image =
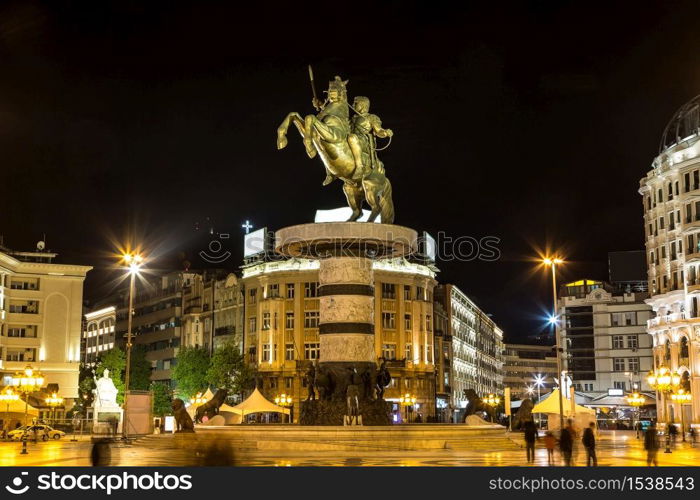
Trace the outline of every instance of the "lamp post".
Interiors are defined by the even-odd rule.
[[[9,418],[10,414],[9,409],[10,402],[19,400],[19,395],[15,393],[11,387],[7,387],[0,395],[0,401],[5,401],[6,403],[7,422],[5,422],[3,427],[7,427],[9,433]]]
[[[293,405],[293,400],[292,395],[288,395],[285,393],[279,395],[274,398],[275,404],[286,408]],[[291,412],[288,416],[288,423],[292,423]]]
[[[27,365],[24,370],[25,371],[15,373],[11,379],[11,385],[20,393],[24,394],[25,406],[25,427],[28,427],[28,399],[29,395],[42,387],[44,383],[44,377],[39,371],[35,371],[31,365]],[[22,438],[23,442],[23,448],[20,454],[28,454],[26,446],[27,433],[26,428]]]
[[[139,253],[127,253],[123,255],[124,262],[127,266],[127,269],[130,276],[129,295],[129,302],[127,323],[126,346],[125,386],[123,410],[124,419],[122,432],[123,436],[123,440],[127,440],[128,436],[128,398],[130,379],[130,363],[132,344],[132,327],[133,305],[135,290],[135,278],[139,273],[144,259]]]
[[[671,394],[672,401],[679,403],[680,407],[681,419],[681,427],[682,441],[685,442],[686,441],[685,432],[684,415],[683,408],[684,404],[692,401],[692,394],[687,392],[683,389],[678,389],[677,393]]]
[[[561,356],[563,350],[561,344],[559,326],[557,315],[557,291],[556,270],[557,266],[564,263],[563,259],[556,257],[546,257],[541,262],[546,266],[551,267],[553,302],[553,313],[550,322],[553,323],[555,330],[555,338],[557,369],[559,380],[559,403],[560,425],[560,430],[564,429],[563,402],[563,389],[564,391],[563,370]]]
[[[627,396],[627,400],[628,404],[636,409],[637,419],[637,425],[640,421],[639,411],[640,413],[640,408],[646,401],[644,397],[639,392],[635,392]],[[633,415],[633,426],[636,431],[636,438],[639,439],[640,435],[639,428],[634,422],[634,412]]]
[[[665,453],[671,453],[670,444],[670,438],[669,427],[671,424],[669,417],[668,405],[667,404],[669,397],[675,389],[679,387],[681,382],[681,377],[676,373],[672,373],[670,369],[662,366],[655,370],[650,371],[647,376],[647,381],[650,387],[663,394],[666,429],[666,448]]]
[[[495,407],[499,405],[500,403],[500,397],[492,393],[490,393],[485,397],[483,401],[494,409],[494,415],[495,413]],[[495,417],[492,415],[491,421],[495,423]]]
[[[53,424],[55,427],[56,413],[56,408],[63,404],[64,399],[58,396],[56,392],[53,392],[51,396],[45,399],[46,404],[53,409]]]
[[[406,423],[410,423],[409,414],[409,408],[416,404],[417,398],[409,393],[407,393],[399,398],[400,405],[405,408],[406,419]]]
[[[544,385],[545,377],[541,374],[537,374],[534,378],[534,384],[535,384],[537,388],[538,402],[539,403],[541,396],[541,389]],[[541,414],[538,414],[538,420],[539,426],[541,429]]]

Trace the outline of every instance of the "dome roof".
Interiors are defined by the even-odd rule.
[[[663,133],[659,149],[659,154],[686,139],[700,134],[700,95],[687,102],[676,111],[666,127]]]

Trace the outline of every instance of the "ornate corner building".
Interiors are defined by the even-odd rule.
[[[685,422],[700,422],[700,276],[700,150],[700,95],[681,107],[672,118],[663,133],[658,156],[652,161],[652,168],[640,182],[639,192],[642,196],[644,216],[650,297],[647,301],[656,315],[648,321],[647,331],[653,338],[654,369],[665,367],[680,375],[682,388],[692,393],[692,402],[682,405]],[[669,400],[665,394],[657,394],[659,421],[680,421],[681,404]]]

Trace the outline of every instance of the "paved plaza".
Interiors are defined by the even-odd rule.
[[[167,434],[144,437],[128,445],[112,444],[109,464],[116,466],[173,466],[206,465],[267,466],[526,466],[525,451],[518,446],[522,441],[520,433],[509,436],[514,445],[502,450],[404,450],[310,451],[237,448],[235,443],[224,440],[214,440],[203,434],[173,436]],[[87,466],[91,464],[90,457],[92,446],[90,439],[86,436],[74,442],[69,439],[28,444],[28,455],[21,455],[21,442],[0,442],[0,466]],[[598,442],[598,461],[600,466],[642,466],[647,463],[641,439],[635,439],[634,433],[625,431],[605,431],[600,434]],[[700,463],[700,445],[678,442],[670,454],[659,452],[659,466],[693,466]],[[547,466],[546,450],[539,443],[536,451],[535,466]],[[585,451],[579,448],[575,465],[585,465]],[[559,453],[555,456],[559,466],[562,462]]]

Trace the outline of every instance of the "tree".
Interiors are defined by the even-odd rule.
[[[146,350],[144,345],[140,344],[137,344],[132,347],[130,362],[130,390],[148,390],[151,384],[150,378],[151,372],[151,362],[146,359]]]
[[[238,348],[233,341],[227,341],[218,347],[215,351],[212,358],[210,367],[207,372],[206,377],[210,384],[216,388],[223,388],[228,390],[230,394],[240,394],[245,390],[250,388],[254,379],[254,370],[247,365],[243,354],[241,354]]]
[[[168,385],[160,382],[153,382],[149,385],[152,392],[153,398],[153,415],[156,416],[161,417],[172,412],[171,404],[172,400],[172,391]]]
[[[116,347],[102,353],[98,359],[95,374],[97,377],[101,377],[105,369],[109,369],[109,375],[118,391],[117,396],[117,403],[122,405],[124,398],[124,389],[125,387],[123,377],[126,364],[124,351]]]
[[[198,392],[207,388],[207,374],[211,361],[206,349],[198,347],[183,347],[179,351],[174,369],[172,371],[172,377],[177,385],[175,391],[178,396],[184,400],[187,401]]]

